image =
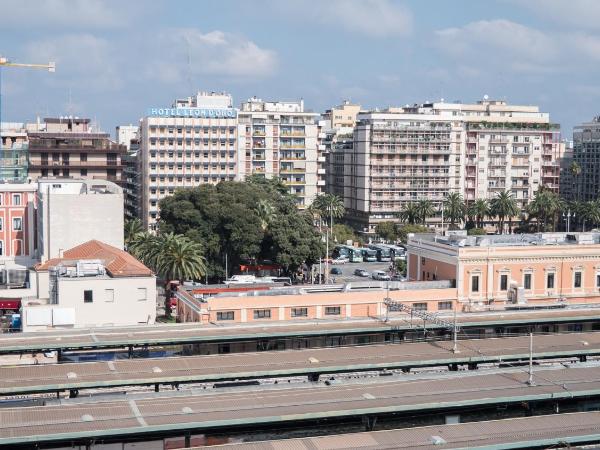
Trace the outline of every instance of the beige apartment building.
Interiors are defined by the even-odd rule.
[[[161,199],[174,193],[175,189],[198,186],[202,184],[215,184],[221,181],[238,180],[242,178],[238,140],[240,139],[237,110],[233,108],[231,95],[224,93],[214,93],[200,92],[191,97],[176,100],[171,108],[150,108],[147,115],[140,120],[139,141],[140,148],[138,153],[140,174],[140,216],[145,226],[153,230],[159,215],[158,203]]]
[[[439,209],[448,192],[458,192],[468,201],[493,198],[501,191],[510,190],[522,209],[537,189],[543,185],[558,192],[560,161],[565,146],[560,142],[558,125],[551,124],[547,113],[540,112],[537,106],[512,106],[505,102],[485,99],[475,104],[451,103],[431,103],[360,113],[353,134],[352,144],[333,148],[328,169],[332,181],[330,191],[343,197],[348,219],[362,233],[373,233],[376,225],[381,221],[396,220],[397,215],[407,203],[428,199]],[[441,214],[429,220],[436,225],[441,225]]]
[[[317,136],[318,132],[317,114],[305,111],[303,100],[295,102],[269,102],[253,97],[241,105],[238,118],[242,132],[240,139],[240,153],[243,164],[241,170],[244,176],[259,175],[269,178],[278,177],[289,187],[289,192],[296,197],[297,205],[302,208],[310,205],[317,193],[318,186],[324,186],[325,179],[318,180],[318,164],[323,164],[326,158],[318,154]]]
[[[28,177],[33,180],[47,177],[80,178],[92,180],[106,180],[119,184],[123,182],[122,173],[123,169],[122,158],[126,152],[126,147],[111,141],[108,133],[94,131],[90,125],[90,119],[82,118],[63,117],[59,118],[46,118],[43,123],[37,123],[27,124],[28,136],[29,160]]]

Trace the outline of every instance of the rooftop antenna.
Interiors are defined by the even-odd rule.
[[[186,42],[187,56],[187,79],[189,87],[189,92],[192,92],[193,87],[191,74],[192,70],[191,69],[192,65],[191,52],[191,48],[189,38],[187,35],[183,35]]]
[[[72,116],[74,111],[74,107],[72,101],[72,92],[71,87],[69,87],[68,92],[67,111],[66,111],[68,116]]]

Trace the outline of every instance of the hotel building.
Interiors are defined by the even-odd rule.
[[[439,208],[448,192],[458,192],[468,201],[494,198],[498,192],[509,190],[522,209],[541,185],[558,192],[560,165],[564,144],[560,142],[558,126],[550,123],[548,114],[540,112],[538,106],[509,106],[506,102],[486,100],[474,104],[452,103],[433,103],[359,113],[354,131],[352,147],[332,148],[330,169],[333,192],[343,197],[348,221],[362,233],[373,233],[378,222],[394,220],[405,204],[427,199]],[[430,219],[433,224],[441,224],[441,216]]]
[[[238,180],[242,178],[238,141],[240,137],[237,112],[233,107],[231,95],[224,93],[214,93],[199,92],[197,95],[175,101],[171,108],[151,108],[146,116],[140,120],[139,142],[140,148],[138,153],[140,176],[140,217],[146,227],[153,229],[159,216],[158,204],[161,199],[174,193],[175,189],[198,186],[202,184],[216,184],[221,181]]]
[[[308,206],[317,194],[317,185],[324,186],[325,179],[318,181],[318,164],[323,164],[326,157],[318,155],[317,135],[318,131],[317,114],[305,111],[303,99],[297,102],[269,102],[253,97],[242,104],[239,113],[240,128],[243,132],[240,137],[240,154],[243,161],[241,171],[244,176],[259,175],[269,178],[279,177],[285,185],[289,186],[289,192],[295,196],[299,207]]]

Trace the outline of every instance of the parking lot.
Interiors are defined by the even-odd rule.
[[[341,269],[342,273],[341,275],[333,274],[329,274],[330,280],[338,283],[345,282],[356,281],[358,280],[363,281],[372,279],[370,275],[371,275],[373,271],[380,270],[389,274],[390,262],[368,262],[354,263],[348,262],[344,264],[329,264],[329,272],[333,268],[337,268]],[[369,278],[354,275],[355,269],[363,269],[369,272]]]

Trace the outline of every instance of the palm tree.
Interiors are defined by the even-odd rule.
[[[435,208],[433,204],[430,200],[426,199],[422,199],[417,202],[417,209],[419,214],[418,216],[421,221],[424,226],[428,217],[432,217],[436,212]]]
[[[124,224],[124,235],[125,245],[128,246],[133,242],[137,235],[143,232],[144,230],[143,224],[139,218],[134,219],[126,220]]]
[[[254,210],[258,217],[261,223],[262,232],[266,232],[267,230],[274,220],[276,216],[275,208],[271,205],[269,201],[265,199],[261,199],[257,204]]]
[[[397,213],[397,217],[399,218],[401,222],[405,222],[412,225],[416,224],[419,219],[419,212],[416,203],[411,202],[409,203],[405,203],[401,211]]]
[[[128,245],[127,249],[129,253],[130,253],[149,267],[153,268],[153,265],[150,260],[151,254],[155,246],[155,241],[157,238],[156,236],[147,231],[143,231],[135,235],[135,236]]]
[[[476,227],[479,228],[483,228],[483,224],[485,217],[490,216],[490,207],[488,201],[485,199],[478,199],[469,205],[469,216],[475,217]]]
[[[445,199],[443,203],[443,207],[445,216],[449,219],[451,228],[454,228],[455,222],[460,222],[464,220],[466,210],[464,202],[462,197],[459,193],[451,192]]]
[[[579,200],[579,189],[575,188],[578,183],[578,178],[582,172],[582,169],[579,163],[575,161],[574,161],[570,164],[569,169],[569,171],[573,179],[572,188],[572,193],[576,193],[576,199]]]
[[[171,282],[176,279],[180,285],[186,280],[199,280],[206,272],[206,263],[201,245],[182,235],[176,235],[172,233],[167,233],[158,236],[155,241],[155,246],[152,252],[151,258],[155,265],[155,271],[165,282],[166,289],[165,308],[166,316],[170,315]]]
[[[321,194],[316,197],[314,201],[315,207],[319,209],[322,217],[329,218],[330,222],[329,225],[332,230],[333,227],[333,220],[334,218],[338,219],[343,217],[345,212],[343,201],[341,198],[333,194]]]
[[[513,219],[511,218],[519,215],[520,211],[515,200],[512,196],[511,192],[507,190],[508,191],[499,192],[495,198],[490,201],[490,216],[498,218],[498,230],[501,235],[504,230],[504,223],[506,218]]]
[[[594,201],[582,202],[576,214],[578,214],[582,222],[583,227],[583,231],[585,231],[585,227],[586,221],[592,228],[600,222],[600,203],[599,199]]]
[[[539,232],[543,224],[544,230],[547,226],[550,218],[552,218],[554,229],[556,224],[556,216],[562,208],[562,202],[557,194],[547,189],[541,187],[535,194],[533,199],[527,207],[528,212],[537,218]]]

